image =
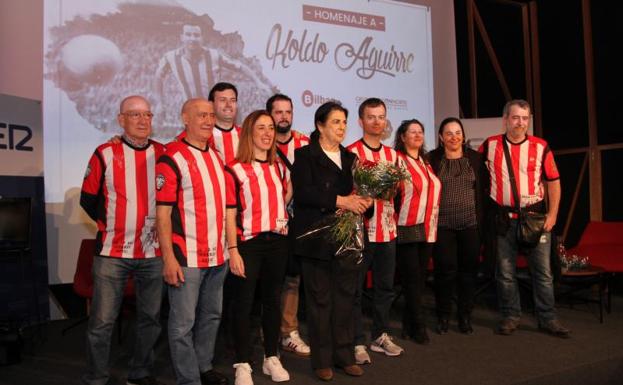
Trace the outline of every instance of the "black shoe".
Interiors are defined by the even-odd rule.
[[[449,327],[449,323],[448,319],[444,318],[439,318],[438,321],[436,329],[436,332],[441,335],[447,334],[448,332]]]
[[[411,339],[412,337],[413,341],[417,343],[422,345],[426,345],[430,344],[430,339],[428,335],[427,331],[425,327],[421,328],[417,328],[414,333],[413,332]]]
[[[228,385],[228,378],[223,374],[212,369],[202,373],[200,375],[202,385]]]
[[[549,321],[544,324],[539,324],[539,329],[540,329],[554,336],[562,338],[570,338],[570,330],[564,327],[557,319],[554,319]]]
[[[403,329],[403,331],[401,333],[401,337],[403,340],[407,340],[412,338],[412,333],[407,331]]]
[[[459,317],[458,320],[458,328],[461,333],[469,335],[473,334],[474,332],[473,328],[471,324],[471,320],[470,317]]]
[[[151,376],[147,376],[142,378],[136,379],[132,379],[128,378],[126,382],[126,385],[165,385]]]

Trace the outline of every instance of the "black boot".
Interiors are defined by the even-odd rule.
[[[413,332],[411,336],[414,342],[415,342],[422,345],[426,345],[430,344],[430,339],[429,337],[425,326],[420,326],[422,327],[416,327]]]
[[[474,332],[473,328],[471,324],[471,317],[469,316],[459,316],[458,319],[458,328],[461,333],[469,335],[473,334]]]
[[[449,326],[449,322],[447,318],[439,318],[438,321],[436,329],[436,332],[441,335],[449,333],[448,332]]]

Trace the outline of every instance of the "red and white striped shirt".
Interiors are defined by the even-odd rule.
[[[98,232],[97,236],[96,255],[111,257],[136,259],[151,258],[160,255],[155,228],[155,203],[156,199],[155,178],[156,160],[165,151],[162,144],[152,141],[144,148],[134,148],[123,140],[117,144],[106,143],[99,146],[90,158],[82,185],[81,204],[87,212],[97,223]]]
[[[239,141],[241,132],[241,128],[235,125],[229,129],[222,129],[217,126],[214,127],[212,139],[213,143],[213,148],[217,150],[221,156],[221,158],[225,164],[232,162],[237,154]]]
[[[166,146],[166,153],[158,161],[156,168],[156,191],[157,205],[173,205],[171,218],[173,247],[176,258],[182,266],[204,268],[222,265],[229,257],[225,249],[225,210],[226,188],[224,169],[222,161],[216,152],[208,146],[206,150],[198,149],[184,140],[170,143]]]
[[[250,163],[242,163],[236,160],[227,165],[227,208],[238,208],[237,219],[237,234],[242,241],[249,240],[263,232],[273,232],[286,235],[288,231],[288,215],[286,210],[285,199],[287,188],[284,174],[283,165],[279,162],[274,162],[272,166],[267,162],[254,161]]]
[[[207,97],[211,88],[220,75],[221,61],[218,51],[214,49],[202,49],[202,53],[191,60],[184,54],[184,49],[180,49],[182,48],[166,52],[159,62],[157,72],[160,76],[168,74],[172,74],[178,83],[180,90],[182,90],[186,99],[201,97]]]
[[[310,140],[307,136],[302,135],[298,138],[294,138],[292,135],[289,140],[283,143],[277,141],[277,147],[285,156],[288,160],[291,166],[294,162],[294,153],[296,149],[300,148],[309,144]],[[286,180],[290,181],[290,171],[286,166]]]
[[[546,141],[537,137],[527,135],[526,139],[520,143],[514,144],[507,140],[517,186],[517,190],[520,197],[520,207],[525,207],[539,202],[544,199],[544,188],[542,178],[550,182],[560,178],[553,155]],[[515,203],[510,182],[507,164],[505,159],[503,142],[507,136],[502,134],[490,137],[481,145],[479,151],[484,154],[491,181],[490,197],[501,206],[514,207]]]
[[[231,129],[222,129],[216,126],[214,127],[212,136],[208,140],[208,145],[212,148],[217,151],[224,164],[226,164],[234,160],[237,153],[238,145],[241,131],[240,127],[234,125]],[[176,136],[176,140],[179,141],[186,137],[186,129]]]
[[[437,226],[441,188],[441,183],[431,168],[430,164],[425,164],[421,158],[416,160],[410,156],[398,152],[401,163],[409,173],[410,179],[400,183],[399,188],[399,208],[397,223],[400,226],[413,226],[417,224],[424,224],[426,239],[427,242],[435,242],[437,237]]]
[[[393,202],[385,200],[376,199],[374,203],[374,213],[372,217],[364,220],[370,242],[388,242],[396,238],[396,222]],[[356,154],[360,161],[382,162],[397,163],[397,154],[395,150],[387,146],[383,145],[376,149],[370,147],[361,139],[346,147],[348,150]]]

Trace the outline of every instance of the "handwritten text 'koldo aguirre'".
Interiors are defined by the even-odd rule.
[[[356,46],[347,42],[343,42],[337,45],[334,50],[334,57],[335,65],[344,72],[355,69],[355,73],[362,79],[370,79],[377,73],[394,77],[400,73],[413,73],[414,54],[398,50],[392,45],[388,50],[375,46],[373,37],[367,36]],[[313,39],[308,37],[308,32],[306,28],[297,38],[293,30],[289,30],[284,34],[281,24],[276,23],[271,30],[266,46],[266,58],[272,61],[272,69],[278,64],[282,68],[288,68],[292,62],[309,63],[323,63],[331,51],[326,43],[320,39],[319,33],[315,33]]]

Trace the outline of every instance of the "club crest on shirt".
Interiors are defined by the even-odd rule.
[[[84,179],[87,179],[89,176],[91,172],[91,168],[90,164],[88,164],[85,172]]]
[[[159,192],[164,185],[166,180],[165,179],[164,175],[160,174],[159,173],[156,177],[156,187]]]

